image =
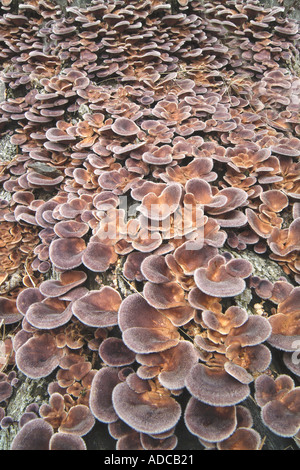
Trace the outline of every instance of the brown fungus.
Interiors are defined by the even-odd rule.
[[[49,446],[50,440],[54,433],[52,426],[41,418],[37,418],[29,421],[21,428],[13,440],[11,447],[11,450],[49,450]]]
[[[231,436],[223,441],[219,442],[217,445],[218,450],[259,450],[262,442],[261,437],[258,432],[253,429],[239,427]]]
[[[115,386],[112,394],[113,406],[118,416],[127,424],[137,431],[149,434],[158,434],[173,428],[177,423],[181,414],[181,408],[174,398],[167,396],[163,396],[158,392],[154,391],[138,393],[130,389],[126,383],[121,383]]]
[[[271,378],[265,379],[265,376],[260,376],[256,381],[256,394],[260,397],[266,397],[262,402],[260,398],[260,405],[262,408],[262,419],[265,425],[275,433],[275,434],[286,437],[290,437],[296,435],[299,430],[300,423],[299,400],[300,387],[295,387],[289,377],[279,376],[275,381]]]
[[[16,323],[22,319],[22,315],[21,315],[15,300],[3,297],[0,297],[0,321],[2,321],[7,325],[11,324]]]
[[[63,451],[76,450],[74,451],[83,450],[88,450],[85,441],[79,436],[63,432],[57,432],[59,433],[54,433],[50,439],[49,444],[49,450],[53,450],[57,451],[58,450]]]
[[[219,407],[206,404],[198,400],[194,397],[191,397],[187,405],[184,416],[185,423],[190,432],[199,438],[209,442],[218,442],[227,439],[235,430],[237,425],[236,410],[235,406],[229,406]]]
[[[1,388],[4,406],[14,399],[11,393],[17,382],[11,367],[35,379],[53,373],[49,403],[26,411],[21,420],[19,436],[12,447],[76,450],[86,447],[80,435],[90,431],[95,418],[107,423],[118,450],[171,450],[182,443],[174,434],[181,403],[187,403],[185,428],[206,448],[238,450],[260,448],[264,442],[252,427],[253,421],[237,403],[248,396],[254,378],[258,389],[262,372],[278,371],[266,343],[275,348],[290,372],[299,377],[297,342],[299,338],[298,290],[295,286],[300,283],[299,246],[299,83],[294,64],[298,51],[299,24],[288,16],[288,6],[267,8],[255,1],[206,3],[184,0],[172,1],[94,2],[87,7],[70,5],[65,8],[47,1],[20,3],[2,0],[0,21],[2,100],[0,107],[0,130],[3,146],[0,179],[7,200],[0,201],[0,270],[3,342],[0,346]],[[277,378],[274,387],[266,380],[255,400],[262,409],[262,424],[299,442],[298,417],[298,388],[285,377]],[[273,261],[289,282],[251,275],[265,258]],[[250,295],[251,290],[250,316],[238,306]],[[0,415],[3,428],[11,425],[11,417]],[[44,428],[42,422],[55,424],[54,433]]]
[[[93,414],[99,421],[108,423],[112,423],[118,421],[118,415],[117,415],[112,402],[112,393],[116,385],[121,382],[118,373],[118,368],[106,367],[99,370],[94,377],[92,384],[90,398],[90,408]]]
[[[252,271],[252,265],[248,260],[240,259],[234,259],[226,262],[225,256],[217,255],[208,262],[207,268],[198,268],[194,273],[195,282],[198,288],[206,294],[217,297],[221,295],[223,297],[230,297],[238,295],[242,293],[247,285],[243,279],[249,277]]]
[[[111,337],[103,340],[99,348],[99,355],[104,362],[110,366],[114,367],[118,367],[127,365],[132,364],[135,360],[135,353],[130,350],[127,347],[120,338]]]
[[[98,292],[97,290],[91,291],[75,301],[72,305],[72,309],[73,313],[80,321],[89,326],[98,327],[105,327],[112,326],[117,324],[118,312],[121,301],[121,296],[116,290],[108,286],[104,286]]]
[[[212,406],[217,406],[221,407],[234,405],[244,400],[249,395],[250,390],[247,384],[241,383],[221,369],[210,368],[202,364],[196,364],[191,368],[187,377],[186,378],[186,386],[187,388],[193,396],[202,402]]]
[[[57,347],[54,337],[49,333],[43,333],[40,335],[29,338],[24,344],[20,346],[16,352],[16,362],[19,369],[26,375],[32,378],[39,378],[47,376],[58,366],[62,353]]]
[[[167,317],[163,316],[160,312],[153,307],[139,294],[132,294],[125,299],[120,306],[118,314],[118,323],[121,330],[124,343],[133,351],[137,353],[147,353],[163,351],[177,345],[179,341],[179,334],[174,326]],[[141,311],[145,314],[140,316]]]
[[[43,295],[47,297],[57,297],[65,294],[72,289],[84,283],[87,278],[87,274],[82,271],[70,270],[72,271],[67,271],[60,273],[60,280],[47,280],[42,282],[39,287],[39,292]]]
[[[50,245],[49,252],[49,256],[52,263],[58,268],[64,270],[68,270],[76,268],[82,264],[82,255],[86,248],[86,245],[84,240],[80,238],[71,237],[69,238],[60,238],[52,241]]]

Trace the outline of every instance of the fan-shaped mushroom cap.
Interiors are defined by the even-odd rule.
[[[21,320],[22,316],[19,311],[15,299],[11,299],[4,297],[0,297],[0,322],[2,319],[5,323],[7,325],[15,323]]]
[[[135,280],[139,281],[146,280],[141,272],[141,265],[144,259],[148,256],[149,256],[148,253],[137,252],[133,252],[129,253],[124,264],[123,271],[124,276],[129,280]]]
[[[82,237],[88,232],[89,228],[88,224],[74,220],[65,220],[59,222],[55,224],[54,229],[55,232],[59,237],[64,238],[80,238]]]
[[[296,341],[299,341],[300,327],[299,322],[300,312],[295,312],[287,315],[280,313],[276,314],[268,319],[271,326],[272,332],[268,339],[268,343],[272,346],[276,348],[284,351],[293,352],[295,349],[294,345]]]
[[[263,374],[256,379],[255,384],[255,398],[258,405],[262,407],[268,403],[273,400],[280,400],[282,396],[286,395],[289,391],[293,390],[295,385],[293,380],[290,376],[283,374],[279,375],[275,380],[271,377],[267,375]]]
[[[209,310],[204,310],[202,313],[202,318],[206,326],[211,329],[217,331],[222,334],[228,334],[232,328],[236,328],[241,326],[248,320],[248,316],[247,312],[243,308],[236,306],[232,306],[227,309],[225,313],[216,313]]]
[[[82,263],[90,270],[94,272],[105,272],[109,267],[113,263],[118,259],[113,246],[110,246],[100,242],[94,241],[90,241],[88,244],[86,249],[82,257]]]
[[[266,204],[271,211],[278,212],[282,211],[288,204],[289,201],[287,196],[282,192],[278,190],[267,190],[269,191],[264,191],[260,196],[260,198],[264,204]]]
[[[215,442],[222,441],[230,436],[235,431],[237,424],[236,411],[235,406],[227,406],[223,407],[211,406],[200,401],[193,397],[191,397],[187,405],[184,416],[185,423],[188,429],[191,433],[208,442]]]
[[[96,327],[104,327],[116,325],[118,316],[118,310],[122,300],[120,294],[114,289],[108,286],[104,286],[99,290],[94,290],[90,291],[85,295],[77,300],[72,305],[72,311],[75,316],[86,325]]]
[[[170,281],[174,280],[174,276],[170,270],[165,260],[164,256],[160,255],[148,255],[142,262],[140,268],[141,272],[145,278],[149,281],[156,283],[166,283]]]
[[[162,351],[174,346],[178,343],[180,337],[176,327],[164,316],[157,310],[149,305],[145,299],[140,294],[133,294],[124,299],[120,307],[118,321],[124,343],[133,351],[137,353],[148,353]]]
[[[186,380],[186,386],[187,388],[193,396],[204,403],[214,406],[229,406],[237,404],[246,398],[250,392],[248,385],[241,383],[221,369],[210,368],[202,364],[195,364],[190,370]]]
[[[13,441],[11,446],[11,450],[49,450],[49,443],[54,431],[51,425],[42,419],[38,418],[29,421],[21,428],[15,437]]]
[[[254,380],[253,379],[252,375],[247,372],[244,368],[236,364],[229,361],[224,363],[224,370],[230,375],[236,379],[240,382],[244,384],[248,384],[252,382]]]
[[[273,228],[270,223],[264,222],[252,209],[248,208],[247,208],[245,212],[250,226],[260,237],[265,238],[269,238],[272,232]]]
[[[261,437],[258,432],[253,429],[246,428],[240,427],[228,438],[221,442],[217,443],[218,450],[259,450],[261,443]]]
[[[120,381],[118,373],[118,369],[110,367],[104,367],[98,371],[95,375],[93,379],[90,393],[89,404],[91,410],[94,416],[100,421],[107,423],[112,423],[118,420],[118,416],[115,411],[113,406],[112,399],[112,392],[115,387]]]
[[[227,200],[226,196],[213,195],[211,186],[208,182],[203,179],[199,178],[192,178],[186,183],[185,187],[186,193],[190,193],[193,194],[197,203],[202,205],[209,209],[216,207],[222,207],[226,205]]]
[[[88,450],[85,442],[81,437],[77,435],[73,435],[68,433],[59,432],[52,435],[49,442],[49,450],[61,450],[65,451],[74,450]]]
[[[137,373],[141,378],[146,378],[147,373],[151,375],[152,370],[154,372],[154,376],[158,373],[158,380],[163,386],[170,390],[176,390],[183,389],[185,385],[185,379],[189,370],[194,364],[198,362],[199,356],[197,351],[193,344],[189,341],[182,340],[174,347],[162,352],[143,355],[144,354],[136,354],[136,360],[143,365],[138,369]]]
[[[114,409],[120,418],[127,424],[139,432],[143,432],[147,434],[158,434],[173,428],[177,423],[181,415],[181,408],[176,400],[168,396],[162,396],[156,392],[149,392],[137,393],[129,388],[128,384],[124,382],[116,385],[113,391],[112,397]]]
[[[139,132],[139,128],[135,123],[135,122],[130,119],[123,117],[118,117],[112,125],[111,128],[116,134],[123,136],[130,136],[135,135]]]
[[[19,369],[21,371],[30,378],[39,378],[48,376],[59,364],[62,353],[62,351],[57,348],[54,337],[48,333],[43,333],[42,335],[29,338],[24,344],[20,346],[16,352],[16,362]]]
[[[159,248],[162,243],[162,238],[159,232],[152,232],[152,233],[147,230],[147,228],[142,228],[135,237],[131,240],[130,241],[132,244],[133,249],[140,251],[144,253],[148,253],[153,251]]]
[[[159,439],[154,437],[150,436],[147,434],[142,433],[140,436],[141,443],[143,447],[143,449],[151,451],[154,450],[154,451],[159,450],[171,450],[175,449],[178,441],[177,437],[174,435],[164,438]]]
[[[57,298],[47,298],[42,301],[32,304],[28,309],[26,314],[26,318],[29,323],[36,328],[41,329],[50,330],[56,328],[65,324],[70,320],[73,314],[70,305],[68,305],[63,301]]]
[[[171,282],[159,284],[155,284],[150,282],[147,282],[144,287],[143,294],[147,302],[153,307],[159,309],[165,309],[175,307],[184,306],[185,304],[184,290],[175,282]]]
[[[280,400],[272,400],[265,405],[262,410],[262,417],[263,421],[275,434],[286,437],[292,437],[299,431],[300,425],[300,408],[299,404],[300,400],[300,387],[296,387],[296,388],[288,392]]]
[[[95,419],[88,406],[81,404],[77,404],[79,405],[72,406],[68,413],[66,418],[60,426],[58,430],[60,432],[64,432],[75,435],[80,436],[86,435],[93,427],[95,423]]]
[[[39,287],[40,293],[47,297],[57,297],[65,294],[75,287],[76,287],[83,283],[87,278],[86,273],[82,271],[70,270],[72,271],[67,271],[60,274],[60,280],[47,280],[42,282]]]
[[[120,338],[110,337],[111,338],[104,339],[99,348],[99,355],[104,362],[110,366],[117,367],[123,366],[131,364],[135,361],[135,353],[128,348]]]
[[[278,304],[278,308],[277,310],[278,312],[286,315],[294,313],[299,313],[300,311],[300,286],[298,287],[294,287],[284,299]]]
[[[79,266],[82,262],[82,256],[86,248],[86,245],[84,240],[80,238],[76,238],[62,238],[52,241],[50,245],[49,252],[49,256],[52,263],[58,268],[64,270],[68,270],[73,269]]]
[[[273,228],[271,233],[268,239],[268,243],[272,252],[276,255],[285,256],[294,251],[299,251],[300,247],[299,237],[300,231],[300,218],[293,220],[288,229],[281,230],[277,227]]]
[[[6,400],[11,396],[13,392],[13,388],[11,384],[6,380],[0,376],[0,403]]]
[[[243,259],[233,259],[226,263],[225,256],[217,255],[209,261],[207,268],[198,268],[194,273],[194,277],[197,287],[203,292],[209,295],[217,297],[221,296],[224,297],[230,297],[238,295],[244,291],[246,284],[243,278],[248,277],[252,271],[252,266],[250,262]]]
[[[294,374],[299,377],[300,377],[300,372],[299,353],[299,349],[298,351],[290,352],[284,352],[283,357],[283,361],[287,368]],[[298,344],[300,343],[294,343],[294,346]],[[297,357],[295,361],[295,352]]]
[[[252,346],[257,345],[268,339],[270,335],[272,330],[268,321],[266,318],[256,315],[248,316],[248,320],[242,325],[231,330],[226,339],[226,345],[229,345],[237,340],[241,346]]]
[[[175,212],[179,205],[180,200],[182,192],[181,184],[174,183],[169,185],[161,192],[159,196],[154,193],[150,193],[144,196],[142,200],[142,204],[137,208],[143,215],[151,220],[159,221],[165,219]]]

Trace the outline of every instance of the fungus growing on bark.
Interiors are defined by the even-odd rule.
[[[93,427],[95,422],[95,419],[90,410],[89,407],[81,404],[73,406],[67,414],[66,418],[61,424],[58,430],[61,432],[66,433],[73,435],[80,436],[86,435]]]
[[[155,435],[166,431],[173,428],[177,423],[181,414],[181,408],[175,399],[168,396],[163,396],[157,391],[148,391],[137,393],[128,386],[126,382],[116,384],[112,394],[113,405],[118,416],[127,424],[137,431]]]
[[[257,378],[255,384],[256,396],[258,400],[258,403],[262,410],[262,419],[265,425],[276,434],[287,437],[295,436],[299,432],[300,422],[299,399],[300,388],[294,386],[294,382],[289,376],[281,375],[274,380],[270,377],[262,375]]]
[[[124,136],[129,136],[136,135],[139,131],[139,129],[135,122],[130,119],[123,117],[119,117],[121,118],[117,118],[115,122],[113,123],[111,127],[114,132],[119,135]]]
[[[23,373],[32,378],[39,378],[47,376],[58,366],[62,353],[57,347],[55,340],[50,333],[44,333],[38,336],[32,336],[22,345],[16,350],[16,362],[18,367]]]
[[[94,416],[99,420],[103,422],[110,423],[114,422],[118,420],[118,415],[117,415],[112,402],[112,393],[116,385],[121,382],[118,373],[118,369],[110,367],[99,369],[94,378],[92,384],[90,398],[90,408]]]
[[[198,400],[194,397],[191,397],[187,405],[184,416],[185,423],[190,432],[199,438],[209,442],[216,442],[225,440],[233,433],[237,425],[236,410],[235,406],[225,406],[219,407],[206,404]]]
[[[74,288],[84,283],[87,278],[86,273],[82,271],[70,270],[72,271],[61,272],[59,280],[47,280],[42,282],[39,287],[39,292],[46,297],[58,297],[65,294]]]
[[[13,388],[11,384],[9,382],[8,378],[5,373],[0,373],[0,402],[4,402],[6,400],[11,396],[13,392]]]
[[[202,364],[195,364],[190,370],[186,380],[186,387],[195,398],[208,405],[220,407],[232,406],[244,400],[249,395],[250,391],[249,386],[240,382],[224,371],[224,370],[212,369]]]
[[[199,361],[198,352],[191,342],[182,340],[174,347],[162,352],[142,355],[141,353],[136,356],[136,361],[142,364],[137,371],[137,374],[142,378],[152,378],[157,375],[159,382],[165,387],[170,390],[179,390],[184,388],[186,375],[191,367]]]
[[[268,342],[273,346],[278,349],[291,352],[295,350],[294,344],[299,338],[299,324],[298,320],[299,316],[299,303],[300,287],[294,287],[289,293],[277,306],[277,312],[268,319],[272,328],[272,333],[268,339]]]
[[[80,436],[67,433],[63,432],[57,432],[59,433],[54,433],[50,439],[49,444],[49,450],[53,450],[57,451],[58,450],[62,451],[75,450],[75,451],[82,450],[88,450],[85,442]]]
[[[137,209],[146,217],[152,220],[163,220],[165,219],[175,212],[178,207],[180,201],[181,195],[181,187],[178,183],[169,185],[161,192],[159,196],[153,193],[144,196],[142,200],[142,204]]]
[[[241,403],[252,392],[255,378],[257,403],[262,407],[262,422],[277,434],[299,439],[298,388],[285,377],[279,378],[274,386],[267,382],[272,356],[268,344],[279,351],[278,357],[292,374],[300,375],[299,365],[294,362],[295,345],[299,338],[299,194],[299,79],[295,71],[299,34],[298,22],[287,17],[285,7],[267,7],[251,1],[222,3],[181,0],[165,3],[159,0],[94,2],[88,6],[68,5],[65,9],[46,1],[15,4],[9,0],[2,0],[0,21],[2,100],[0,107],[1,156],[0,182],[4,191],[0,203],[0,323],[3,340],[0,344],[0,393],[4,407],[13,399],[12,391],[17,382],[15,368],[33,380],[53,374],[48,405],[26,410],[20,421],[21,428],[11,448],[86,449],[82,436],[92,429],[95,418],[107,424],[118,450],[170,450],[180,442],[175,433],[183,402],[186,429],[208,449],[259,449],[263,443]],[[0,414],[2,428],[11,426],[11,417]]]
[[[105,272],[112,263],[116,262],[117,256],[113,247],[99,241],[98,242],[96,237],[95,241],[90,240],[85,250],[82,255],[82,263],[90,270],[96,272]]]
[[[133,294],[124,299],[120,306],[118,316],[118,323],[122,333],[122,338],[125,344],[132,350],[137,353],[147,353],[163,351],[177,345],[179,341],[179,334],[177,330],[171,322],[157,310],[153,307],[139,294]],[[144,311],[144,316],[140,316],[140,311]]]
[[[76,300],[72,305],[73,314],[86,325],[96,327],[105,327],[112,326],[117,324],[118,311],[121,303],[121,296],[116,290],[106,285],[99,290],[90,291],[82,297]]]
[[[110,366],[114,367],[118,367],[127,365],[132,364],[135,360],[135,353],[130,350],[126,346],[120,338],[111,337],[103,340],[99,348],[99,355],[104,362]]]
[[[218,450],[259,450],[261,445],[261,438],[259,434],[256,430],[252,429],[239,427],[231,436],[223,441],[218,443],[217,446]]]
[[[26,313],[26,319],[30,324],[36,328],[47,330],[51,330],[67,323],[71,318],[73,314],[71,308],[70,304],[68,305],[63,301],[56,298],[47,298],[42,301],[35,303],[29,307]]]
[[[242,259],[233,259],[227,262],[224,256],[220,255],[217,255],[208,262],[208,267],[198,268],[194,273],[195,283],[200,290],[206,294],[217,297],[219,296],[226,297],[230,297],[238,295],[242,293],[246,286],[244,279],[250,276],[253,267],[249,261]]]
[[[52,241],[50,245],[49,252],[49,256],[52,263],[58,268],[64,270],[69,270],[78,267],[82,264],[82,255],[86,248],[86,245],[84,240],[80,238],[70,237],[72,238],[60,238]]]
[[[41,418],[37,418],[29,421],[21,428],[13,440],[11,447],[11,450],[49,450],[49,444],[50,440],[54,433],[52,426]]]
[[[0,297],[0,320],[2,320],[7,325],[15,323],[19,321],[22,317],[19,312],[18,308],[14,299],[4,298],[6,297]]]

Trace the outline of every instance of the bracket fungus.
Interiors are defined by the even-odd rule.
[[[292,379],[289,376],[281,375],[275,380],[265,375],[261,375],[255,382],[256,390],[256,398],[257,396],[259,407],[261,405],[262,419],[266,426],[272,430],[276,434],[283,436],[294,436],[298,433],[300,425],[300,421],[299,398],[300,388],[295,386]]]
[[[173,428],[177,423],[181,414],[181,409],[179,403],[173,398],[167,395],[165,396],[158,391],[154,390],[139,392],[131,389],[126,382],[117,384],[113,391],[112,396],[113,405],[118,416],[127,424],[135,430],[149,434],[160,434]]]
[[[78,299],[73,303],[72,308],[74,315],[86,325],[96,327],[108,327],[117,324],[118,311],[121,303],[121,295],[111,287],[105,286],[98,291],[90,291],[82,297]]]
[[[206,268],[204,267],[196,269],[194,275],[196,286],[204,293],[212,296],[233,297],[242,293],[246,287],[245,278],[249,277],[252,271],[252,266],[250,261],[241,259],[233,259],[226,262],[225,256],[217,255],[210,259]]]
[[[210,0],[159,0],[25,1],[0,1],[0,186],[0,366],[1,434],[14,430],[9,406],[24,375],[33,383],[49,379],[49,401],[29,406],[19,420],[19,428],[10,449],[47,450],[87,450],[91,444],[86,435],[93,431],[96,420],[105,424],[117,450],[172,450],[183,446],[222,450],[255,450],[272,446],[258,431],[264,426],[277,437],[290,438],[289,445],[299,445],[299,315],[300,270],[299,255],[300,194],[299,175],[300,139],[299,112],[299,20],[290,17],[289,6],[266,6],[257,0]],[[248,397],[255,397],[262,414],[254,419]]]
[[[41,418],[30,420],[30,421],[24,424],[14,439],[12,443],[11,450],[49,450],[49,446],[50,440],[54,433],[52,426]]]

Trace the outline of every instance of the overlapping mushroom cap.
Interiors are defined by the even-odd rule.
[[[89,292],[85,295],[74,302],[72,306],[72,310],[75,316],[85,324],[89,326],[98,327],[108,327],[117,324],[117,320],[118,312],[121,301],[121,297],[119,293],[111,287],[105,286],[98,290]]]
[[[182,414],[188,431],[209,449],[259,449],[262,440],[239,403],[249,396],[254,378],[269,368],[272,353],[265,343],[283,352],[283,364],[298,377],[300,367],[293,359],[299,335],[299,202],[299,80],[294,65],[298,54],[299,22],[286,17],[284,7],[265,8],[255,0],[206,3],[191,0],[119,1],[94,0],[89,6],[70,4],[65,8],[48,1],[20,3],[1,0],[0,34],[3,46],[0,53],[3,92],[0,104],[0,129],[3,160],[0,165],[0,180],[3,190],[0,203],[0,324],[9,335],[0,343],[1,397],[5,405],[17,384],[13,366],[32,379],[56,376],[49,389],[49,403],[25,413],[12,449],[86,449],[83,437],[94,426],[94,417],[107,424],[119,450],[167,450],[177,447],[175,428]],[[256,382],[264,423],[277,434],[298,436],[298,388],[291,387],[265,401],[259,396],[267,382],[259,378]],[[269,258],[283,270],[267,273],[259,265]],[[11,424],[10,416],[0,418],[4,428]],[[189,392],[186,409],[181,406]]]
[[[181,414],[181,410],[180,406],[176,400],[169,396],[163,396],[157,391],[148,391],[140,392],[133,389],[125,382],[117,384],[113,391],[112,397],[113,405],[119,417],[126,423],[134,429],[147,434],[160,434],[173,428],[177,423]]]
[[[244,279],[250,276],[252,272],[252,266],[249,261],[241,259],[233,259],[227,262],[224,256],[217,255],[208,262],[207,268],[199,268],[194,272],[195,283],[200,290],[206,294],[214,296],[229,297],[235,296],[241,294],[244,290],[246,286]]]
[[[150,353],[159,351],[163,351],[178,344],[180,337],[176,327],[172,324],[170,320],[164,316],[147,302],[140,294],[132,294],[123,301],[120,307],[118,315],[118,323],[121,330],[124,343],[131,349],[137,353]]]
[[[274,380],[270,376],[262,375],[255,381],[256,391],[256,395],[258,403],[262,410],[262,418],[264,423],[276,434],[283,436],[293,436],[298,433],[300,424],[299,401],[299,395],[300,391],[299,387],[295,387],[293,380],[289,376],[281,375]]]

